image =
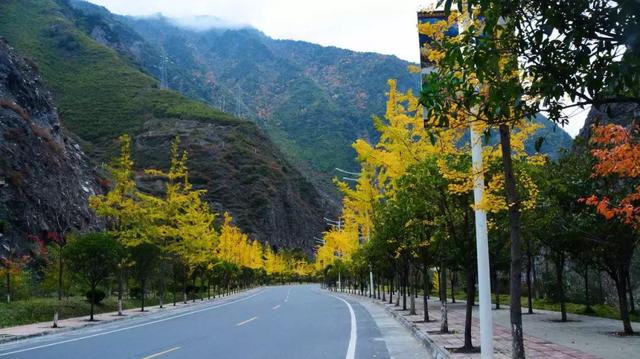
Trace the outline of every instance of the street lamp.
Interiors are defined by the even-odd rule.
[[[472,164],[474,179],[474,195],[477,257],[479,300],[481,355],[482,359],[493,358],[493,339],[492,324],[490,278],[487,223],[486,212],[478,207],[484,195],[484,185],[481,136],[470,121]],[[423,79],[436,69],[428,59],[424,46],[432,41],[427,35],[419,34],[419,39],[421,54],[421,72]],[[418,23],[435,23],[441,21],[447,21],[447,17],[444,11],[419,11],[418,16]],[[445,36],[450,37],[457,36],[462,29],[463,24],[459,23],[446,31]]]

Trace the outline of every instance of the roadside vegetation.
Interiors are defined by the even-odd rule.
[[[440,333],[449,333],[445,297],[464,290],[466,313],[463,352],[473,352],[471,311],[476,295],[476,211],[484,211],[488,218],[490,272],[494,299],[509,305],[513,358],[524,358],[522,314],[540,308],[559,310],[558,321],[568,321],[568,311],[621,319],[621,335],[635,335],[631,320],[637,319],[636,302],[640,271],[640,131],[635,120],[640,99],[640,80],[635,74],[640,67],[637,44],[622,41],[638,22],[638,7],[621,2],[597,1],[550,4],[536,1],[455,1],[441,1],[445,11],[421,13],[425,20],[418,26],[421,37],[423,86],[420,95],[399,91],[390,79],[385,116],[374,119],[378,142],[358,138],[353,144],[361,168],[358,177],[336,183],[344,195],[342,212],[332,229],[325,231],[315,264],[328,288],[366,293],[372,289],[376,297],[400,305],[415,315],[415,295],[435,292],[443,304]],[[589,105],[611,115],[616,105],[637,108],[597,122],[558,160],[538,153],[545,138],[535,138],[534,117],[542,112],[559,125],[568,123],[567,109]],[[472,165],[470,129],[480,135],[482,167]],[[475,181],[484,181],[484,197],[474,200]],[[535,142],[535,151],[527,151],[526,140]],[[616,29],[604,36],[599,29]],[[430,320],[425,306],[424,321]],[[375,278],[371,289],[370,274]]]
[[[138,190],[129,136],[123,134],[120,138],[120,154],[110,165],[110,181],[107,193],[93,196],[89,199],[91,207],[107,222],[108,231],[92,233],[68,233],[46,232],[28,237],[32,244],[29,252],[20,252],[7,241],[1,243],[6,252],[0,258],[0,275],[3,279],[5,304],[0,305],[0,327],[51,320],[56,312],[60,319],[85,315],[92,321],[95,313],[115,311],[120,315],[123,309],[137,307],[143,312],[146,306],[210,298],[263,284],[310,280],[313,267],[302,252],[280,249],[250,238],[237,227],[228,213],[220,215],[212,211],[210,205],[201,198],[206,191],[194,189],[189,180],[186,151],[180,151],[178,138],[171,145],[171,166],[167,172],[149,168],[141,175],[164,183],[164,190],[158,196]]]

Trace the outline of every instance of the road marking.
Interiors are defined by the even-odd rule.
[[[253,317],[249,319],[236,324],[236,326],[241,326],[257,319],[259,318],[256,316]]]
[[[144,359],[150,359],[172,352],[180,349],[182,347],[177,346],[177,347],[172,348],[155,354],[141,358]]]
[[[272,308],[274,310],[278,309],[281,305],[277,305]]]
[[[291,288],[289,288],[285,299],[284,300],[285,303],[288,302],[289,296],[290,296]]]
[[[3,353],[0,353],[0,357],[8,356],[14,354],[30,351],[38,349],[44,348],[91,338],[124,331],[171,320],[214,309],[250,299],[266,291],[263,289],[253,295],[229,302],[181,314],[152,321],[131,326],[85,336],[42,345],[37,346]]]
[[[353,309],[350,303],[343,299],[334,295],[326,294],[337,299],[345,303],[348,307],[350,314],[351,326],[349,343],[345,359],[355,359],[355,353],[357,338],[357,324],[355,314]]]

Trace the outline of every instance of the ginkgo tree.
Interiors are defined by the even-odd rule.
[[[180,142],[178,137],[171,143],[169,168],[167,172],[157,169],[145,169],[144,177],[163,181],[165,185],[162,195],[154,195],[140,191],[137,186],[130,138],[124,134],[120,139],[120,154],[109,167],[114,184],[106,194],[91,196],[90,204],[97,214],[107,219],[109,223],[109,232],[133,254],[140,245],[160,248],[159,260],[160,302],[162,306],[168,269],[173,266],[174,287],[181,281],[183,298],[186,303],[188,291],[187,281],[191,279],[194,290],[207,282],[209,297],[212,279],[220,279],[219,287],[227,291],[239,285],[248,286],[259,277],[258,272],[282,279],[295,275],[302,277],[312,274],[306,262],[273,250],[267,243],[264,247],[256,240],[251,238],[235,225],[230,214],[224,213],[222,223],[218,223],[218,216],[204,199],[205,190],[195,189],[189,180],[188,153],[180,148]],[[119,263],[119,302],[121,307],[122,299],[124,270],[128,267],[133,268],[142,286],[149,273],[140,273],[140,269],[151,270],[150,266],[141,266],[140,256],[123,256]]]
[[[393,203],[399,192],[404,192],[407,199],[413,190],[402,186],[416,186],[404,180],[410,169],[431,160],[435,171],[430,175],[444,180],[444,192],[453,197],[469,197],[473,188],[474,175],[470,160],[467,128],[474,115],[464,110],[445,112],[450,126],[437,126],[438,116],[428,113],[425,122],[425,109],[411,91],[399,92],[395,81],[390,80],[387,104],[384,118],[374,118],[374,124],[380,135],[378,143],[373,145],[364,140],[358,140],[353,144],[363,169],[354,189],[346,183],[339,183],[339,187],[344,194],[341,227],[325,232],[323,245],[318,248],[317,262],[326,265],[340,260],[349,260],[355,251],[362,247],[362,238],[380,237],[376,230],[387,231],[381,224],[389,218],[381,218],[375,223],[375,209],[380,204]],[[503,156],[498,146],[488,143],[483,148],[484,176],[488,179],[485,196],[480,206],[492,214],[510,209],[504,193],[505,183],[502,167]],[[429,232],[426,225],[413,222],[414,218],[408,217],[396,227],[404,234],[387,237],[389,241],[395,236],[398,244],[387,248],[396,252],[391,257],[399,261],[396,267],[397,277],[407,286],[408,272],[403,268],[410,268],[410,264],[417,256],[429,257],[422,249],[437,237],[415,236],[421,240],[411,243],[408,228],[414,227],[416,232]],[[540,166],[547,160],[542,156],[530,156],[525,150],[525,143],[540,126],[524,120],[517,123],[511,131],[511,148],[514,162]],[[528,209],[535,203],[538,190],[532,178],[526,171],[521,171],[517,185],[523,195],[523,206]],[[461,246],[472,248],[465,239],[452,239],[458,236],[452,232],[451,222],[444,219],[439,223],[442,242],[446,237]],[[489,126],[478,121],[481,131],[490,131]],[[410,207],[405,203],[396,207],[403,213]],[[441,275],[445,275],[444,261],[440,261]],[[452,214],[458,222],[462,213]],[[446,290],[446,278],[439,287]],[[467,201],[466,208],[471,211],[471,201]],[[431,200],[417,197],[417,201]],[[466,234],[467,230],[456,231]],[[431,201],[441,201],[437,197]],[[436,205],[438,212],[443,210]]]
[[[89,203],[99,216],[106,217],[108,224],[108,231],[124,245],[134,245],[147,239],[147,231],[151,228],[148,215],[149,201],[150,197],[143,194],[136,188],[134,164],[131,154],[131,141],[129,136],[125,134],[119,137],[120,147],[120,154],[112,162],[109,167],[109,171],[113,180],[113,187],[105,195],[94,195],[89,198]],[[118,263],[118,314],[122,316],[122,306],[124,286],[124,272],[128,263],[125,257],[121,257]]]
[[[171,146],[170,168],[168,172],[150,169],[144,172],[148,175],[166,178],[167,184],[164,198],[153,198],[149,218],[153,219],[153,238],[148,238],[158,242],[169,253],[179,256],[184,262],[187,276],[195,280],[194,276],[196,269],[207,266],[217,244],[219,236],[214,227],[215,215],[206,202],[201,200],[205,190],[194,190],[189,180],[186,151],[179,152],[179,139],[175,139]],[[186,282],[183,282],[183,297],[186,302]]]

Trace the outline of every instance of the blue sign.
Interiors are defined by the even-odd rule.
[[[440,21],[447,21],[448,17],[446,16],[444,11],[419,11],[418,14],[418,23],[420,24],[427,23],[434,24]],[[419,34],[419,39],[421,62],[421,68],[425,68],[433,66],[431,65],[427,57],[425,52],[423,51],[425,44],[430,44],[433,40],[428,36],[423,34]],[[444,35],[448,37],[453,37],[458,35],[458,28],[457,24],[450,27]]]

